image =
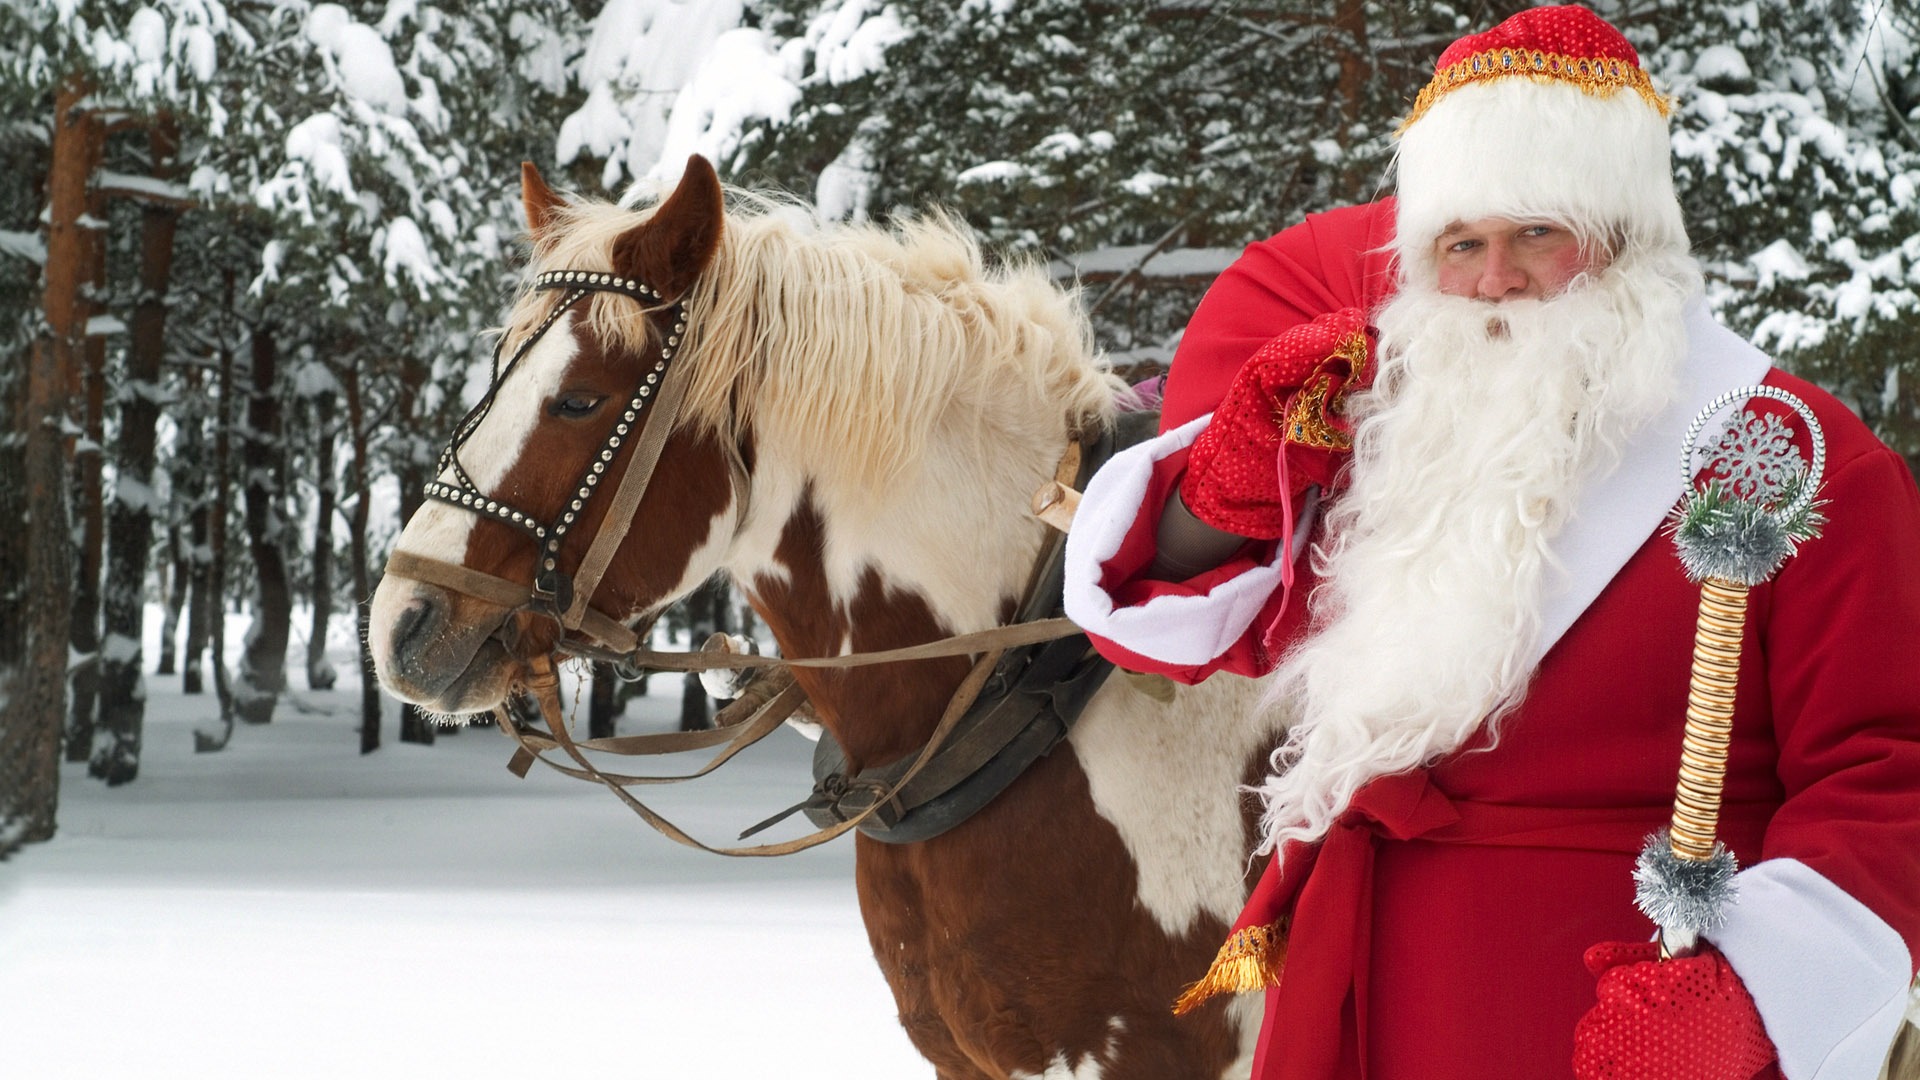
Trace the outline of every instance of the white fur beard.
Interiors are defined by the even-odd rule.
[[[1323,583],[1312,596],[1312,632],[1283,659],[1266,701],[1294,719],[1287,741],[1273,756],[1274,773],[1257,789],[1265,802],[1262,851],[1322,836],[1361,787],[1376,777],[1435,762],[1518,703],[1538,657],[1540,596],[1554,538],[1572,511],[1583,480],[1615,465],[1621,442],[1674,398],[1685,342],[1681,306],[1698,280],[1690,259],[1628,257],[1552,299],[1494,304],[1405,287],[1379,315],[1381,368],[1373,390],[1353,399],[1356,439],[1350,486],[1334,502],[1326,518],[1326,544],[1313,552]]]

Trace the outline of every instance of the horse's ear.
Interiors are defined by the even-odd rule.
[[[552,223],[556,212],[566,204],[565,200],[548,186],[533,163],[524,160],[521,167],[522,197],[524,210],[529,230],[535,241],[539,242]]]
[[[680,183],[648,220],[616,239],[611,256],[616,272],[648,282],[669,302],[680,299],[707,267],[717,249],[723,227],[723,193],[713,166],[702,156],[691,156]]]

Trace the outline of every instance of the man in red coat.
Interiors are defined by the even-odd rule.
[[[1781,371],[1707,313],[1671,181],[1666,108],[1618,31],[1582,8],[1537,8],[1448,48],[1400,133],[1395,200],[1318,216],[1248,250],[1202,302],[1174,359],[1161,437],[1117,458],[1090,483],[1069,540],[1068,611],[1121,666],[1192,682],[1219,673],[1274,676],[1269,701],[1292,725],[1261,786],[1264,876],[1203,990],[1265,990],[1268,1003],[1255,1068],[1260,1078],[1751,1077],[1872,1080],[1907,1007],[1920,928],[1920,496],[1904,463],[1831,396]],[[1720,394],[1764,382],[1808,403],[1826,437],[1826,531],[1751,595],[1719,833],[1739,860],[1736,900],[1696,954],[1662,963],[1646,944],[1653,927],[1634,907],[1633,857],[1672,811],[1698,596],[1661,525],[1686,488],[1679,457],[1691,418]]]

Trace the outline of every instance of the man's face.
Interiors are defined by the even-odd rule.
[[[1583,251],[1576,236],[1566,227],[1548,222],[1525,222],[1499,217],[1488,217],[1469,222],[1455,222],[1436,239],[1434,253],[1438,274],[1438,289],[1443,294],[1498,302],[1511,299],[1540,299],[1554,296],[1579,274],[1603,268],[1607,260],[1600,251]]]

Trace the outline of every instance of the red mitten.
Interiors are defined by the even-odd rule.
[[[1329,486],[1351,448],[1351,428],[1344,417],[1344,402],[1350,390],[1368,385],[1372,377],[1371,344],[1362,310],[1348,307],[1292,328],[1263,345],[1239,370],[1222,402],[1193,446],[1179,496],[1198,519],[1218,529],[1251,538],[1272,539],[1284,535],[1292,522],[1292,506],[1308,485]]]
[[[1584,954],[1587,968],[1598,977],[1598,1004],[1576,1024],[1573,1064],[1577,1080],[1749,1080],[1777,1059],[1750,994],[1720,952],[1704,944],[1695,956],[1659,961],[1657,943],[1606,943],[1593,946]]]

